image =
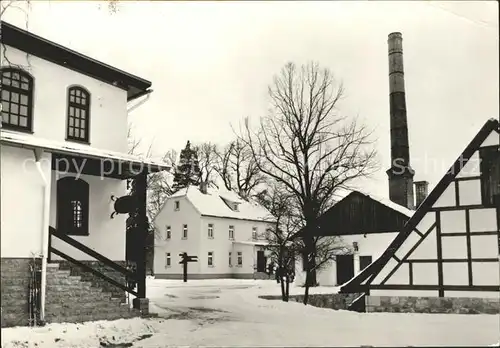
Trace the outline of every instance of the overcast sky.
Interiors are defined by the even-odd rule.
[[[403,33],[403,40],[411,161],[416,172],[415,180],[428,180],[433,186],[487,119],[499,117],[498,2],[377,1],[373,2],[308,1],[298,2],[120,2],[117,13],[110,15],[105,5],[100,10],[97,2],[33,1],[29,19],[29,31],[152,81],[154,92],[149,101],[131,114],[135,133],[147,143],[154,141],[154,152],[160,153],[172,148],[180,150],[188,139],[194,142],[209,141],[224,143],[233,137],[230,124],[237,126],[243,117],[257,118],[267,112],[267,87],[273,76],[288,60],[300,64],[313,60],[331,69],[346,88],[346,96],[342,102],[340,112],[349,116],[359,115],[363,122],[375,130],[379,155],[383,170],[371,181],[362,186],[371,193],[388,196],[386,173],[390,160],[387,35],[395,30]],[[14,9],[7,12],[5,20],[24,27],[24,14]]]

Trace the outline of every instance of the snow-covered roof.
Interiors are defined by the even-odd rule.
[[[259,204],[253,201],[245,201],[237,194],[231,191],[223,189],[217,189],[213,187],[209,187],[206,194],[202,193],[198,186],[192,186],[180,190],[167,199],[185,197],[191,202],[201,215],[210,216],[258,221],[269,221],[272,215],[263,207]],[[238,203],[238,211],[233,210],[225,203],[223,199],[236,203]]]
[[[354,192],[358,192],[394,210],[399,212],[407,217],[411,217],[415,211],[393,202],[390,199],[369,193],[358,190],[349,190],[343,189],[336,192],[335,197],[338,202],[345,198],[350,194]]]
[[[233,244],[240,244],[249,245],[260,246],[264,246],[270,244],[266,241],[233,241]]]
[[[34,136],[30,134],[24,134],[1,129],[0,134],[0,140],[2,144],[33,149],[42,149],[48,152],[60,154],[87,158],[91,158],[99,160],[108,160],[119,161],[136,165],[146,166],[153,172],[163,170],[169,170],[171,166],[161,161],[157,161],[149,159],[143,159],[138,156],[106,150],[94,148],[87,145],[49,140]]]
[[[415,211],[393,202],[389,199],[378,196],[371,194],[364,194],[367,196],[390,208],[399,212],[408,217],[411,217],[414,213]]]

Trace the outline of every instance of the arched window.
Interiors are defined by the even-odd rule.
[[[82,87],[75,86],[68,89],[68,104],[67,139],[72,140],[85,142],[89,142],[89,129],[90,107],[90,94]]]
[[[2,118],[2,128],[31,132],[32,128],[33,91],[33,78],[27,73],[22,70],[10,67],[0,69],[2,82],[1,94],[2,110],[1,114]]]
[[[89,184],[83,180],[72,177],[65,177],[57,180],[57,230],[68,235],[88,235],[89,205]]]

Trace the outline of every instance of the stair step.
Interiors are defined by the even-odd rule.
[[[90,315],[82,315],[60,316],[46,316],[47,322],[52,323],[56,322],[59,323],[78,323],[86,321],[111,320],[117,320],[121,319],[128,318],[140,317],[140,313],[132,311],[128,313],[94,313]]]
[[[72,303],[79,304],[83,303],[87,303],[96,307],[96,302],[110,303],[114,303],[112,304],[118,305],[122,303],[121,299],[117,298],[99,296],[89,294],[89,295],[76,296],[71,294],[67,294],[61,295],[57,294],[53,295],[47,295],[46,302],[54,305]]]
[[[118,318],[128,317],[133,311],[116,308],[106,307],[102,307],[97,310],[94,308],[74,308],[52,309],[47,309],[47,316],[55,319],[50,320],[52,321],[56,320],[61,323],[61,318],[76,316],[83,317],[94,317],[100,315],[107,317]],[[85,321],[82,318],[81,321]]]
[[[47,279],[52,279],[56,280],[63,279],[70,279],[79,281],[82,280],[81,276],[79,276],[64,274],[53,273],[51,274],[47,274]]]

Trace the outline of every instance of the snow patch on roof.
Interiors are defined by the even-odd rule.
[[[233,241],[233,244],[253,245],[254,246],[264,246],[269,245],[269,242],[265,241]]]
[[[391,201],[390,199],[376,195],[359,190],[355,190],[339,189],[334,193],[334,197],[337,203],[346,197],[353,192],[358,192],[392,209],[399,212],[407,217],[411,217],[415,211],[407,208]]]
[[[404,215],[408,217],[411,217],[414,213],[416,211],[407,208],[391,201],[390,199],[370,194],[364,194],[371,198],[388,207],[399,212]]]
[[[206,194],[202,193],[198,186],[192,185],[178,191],[169,197],[169,199],[182,197],[186,197],[202,215],[214,216],[224,218],[244,219],[258,221],[270,221],[272,217],[270,213],[263,207],[254,201],[246,201],[234,192],[223,189],[217,189],[213,187],[208,187]],[[224,202],[223,198],[233,202],[238,203],[238,211],[233,210]]]
[[[2,130],[0,132],[0,139],[2,143],[14,146],[33,148],[40,148],[50,152],[86,157],[86,156],[102,160],[110,159],[108,160],[127,162],[131,162],[137,164],[143,164],[147,166],[153,166],[168,170],[170,166],[164,162],[151,159],[144,159],[138,156],[101,149],[94,148],[87,145],[83,145],[74,143],[59,142],[38,137],[28,134],[23,134]]]

